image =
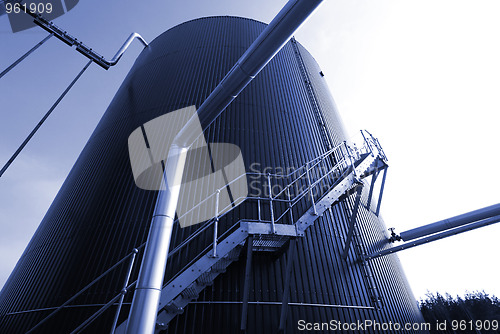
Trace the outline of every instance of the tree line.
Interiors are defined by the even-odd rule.
[[[419,302],[419,306],[425,321],[435,326],[431,326],[431,333],[500,333],[500,299],[494,295],[490,295],[483,291],[477,291],[475,292],[466,292],[464,297],[456,296],[455,298],[448,294],[443,295],[430,293],[426,293],[426,299]],[[436,324],[447,324],[440,327]]]

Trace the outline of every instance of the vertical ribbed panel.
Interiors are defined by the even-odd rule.
[[[1,293],[0,300],[0,332],[21,333],[32,327],[51,311],[46,309],[58,306],[136,247],[145,241],[157,193],[138,189],[134,183],[128,158],[127,138],[141,124],[168,112],[192,105],[199,106],[266,25],[253,20],[231,17],[212,17],[187,22],[171,29],[154,40],[140,55],[88,142]],[[283,168],[297,168],[324,152],[327,146],[319,128],[324,123],[329,142],[337,144],[346,139],[343,127],[332,98],[315,61],[301,45],[288,43],[214,123],[205,132],[206,142],[228,142],[240,146],[248,171]],[[355,260],[352,246],[347,263],[340,258],[354,201],[348,195],[318,219],[297,242],[290,291],[290,302],[316,304],[373,307],[364,269]],[[297,331],[297,321],[326,322],[335,319],[344,322],[355,322],[359,319],[374,319],[380,322],[419,322],[421,317],[397,258],[391,256],[373,260],[369,265],[384,305],[381,310],[334,307],[290,306],[287,321],[287,332]],[[234,333],[239,330],[245,260],[234,263],[200,294],[199,299],[171,322],[167,333]],[[74,302],[78,307],[67,308],[43,327],[41,333],[66,333],[73,329],[97,309],[96,305],[107,303],[121,288],[125,268],[120,267]],[[250,298],[251,302],[281,302],[287,256],[286,252],[275,255],[254,254]],[[384,223],[362,205],[358,217],[356,243],[370,251],[386,247]],[[248,333],[268,333],[277,331],[281,306],[250,303],[248,310]],[[196,241],[169,260],[165,280],[169,280],[211,243],[213,230],[209,228],[197,237]],[[218,226],[220,235],[241,218],[256,214],[256,207],[245,202],[223,218]],[[108,333],[113,309],[88,329],[88,333]],[[173,232],[171,250],[200,226],[181,229],[176,225]],[[199,163],[186,166],[187,175],[202,167]],[[196,201],[202,200],[198,192],[182,194]],[[125,304],[122,313],[121,322],[130,308]],[[366,191],[362,201],[368,201]],[[135,268],[132,279],[138,276]],[[314,90],[312,96],[307,85]],[[176,130],[165,127],[166,132]]]

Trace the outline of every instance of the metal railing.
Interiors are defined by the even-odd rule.
[[[211,250],[213,256],[217,256],[217,244],[226,237],[237,229],[242,221],[268,223],[272,225],[272,230],[275,231],[275,225],[279,223],[290,224],[295,223],[293,210],[301,203],[307,202],[306,208],[314,207],[318,199],[339,182],[348,174],[355,171],[355,164],[366,154],[371,154],[385,158],[377,141],[373,136],[369,135],[363,141],[363,145],[358,148],[349,144],[345,141],[299,168],[289,173],[262,173],[248,172],[241,175],[227,184],[229,186],[244,177],[259,177],[267,183],[268,189],[273,189],[273,180],[275,181],[274,185],[282,186],[281,190],[274,195],[271,191],[263,196],[250,196],[236,198],[224,208],[219,208],[219,202],[217,198],[225,187],[217,189],[214,194],[206,198],[184,214],[181,218],[205,203],[215,196],[216,210],[216,216],[205,223],[171,252],[169,253],[169,257],[179,251],[211,226],[213,226],[213,242],[201,251],[165,283],[164,287],[171,283],[174,279]],[[240,218],[221,235],[218,235],[218,224],[219,220],[234,209],[233,203],[241,203],[256,202],[257,210],[257,219],[247,218]],[[337,163],[325,170],[321,163],[326,162],[333,157]],[[263,217],[264,202],[268,202],[267,206],[269,210],[267,217]],[[285,186],[276,181],[284,179],[292,180]],[[308,183],[305,188],[300,188],[300,181]],[[314,197],[315,190],[319,187],[323,189]],[[276,212],[277,207],[287,207],[282,211]],[[288,212],[289,222],[285,219]],[[295,190],[295,197],[291,194]],[[302,213],[297,209],[298,214]]]
[[[128,283],[138,249],[134,248],[131,253],[127,255],[87,285],[75,294],[69,299],[43,319],[27,332],[27,334],[32,333],[43,324],[57,314],[61,310],[66,307],[79,296],[108,274],[118,267],[128,259],[129,259],[129,263],[127,271],[127,274],[123,289],[117,297],[121,297],[115,318],[117,319],[119,314],[120,309],[123,302],[123,298],[127,291]],[[113,300],[98,311],[99,313],[96,317],[106,310],[116,302],[119,298],[115,297]],[[77,333],[85,328],[90,322],[86,324],[86,321],[71,333]],[[81,326],[86,325],[83,327]]]
[[[178,253],[210,227],[213,226],[213,232],[212,243],[207,246],[172,276],[163,286],[167,285],[204,255],[211,251],[213,256],[217,258],[217,244],[237,229],[242,221],[267,223],[271,224],[272,232],[276,233],[276,224],[295,224],[294,217],[298,217],[311,207],[316,215],[316,202],[352,171],[356,177],[356,163],[369,154],[388,161],[378,140],[366,130],[361,130],[362,144],[358,147],[350,141],[344,141],[298,168],[288,173],[270,173],[248,172],[241,175],[230,182],[222,188],[217,189],[213,194],[207,197],[177,219],[178,221],[198,209],[208,201],[215,197],[215,206],[214,217],[204,223],[172,250],[168,253],[169,258]],[[136,255],[146,244],[143,243],[94,280],[33,327],[28,333],[32,332],[69,304],[90,287],[124,262],[130,257],[129,265],[123,289],[106,304],[74,330],[71,334],[79,333],[119,300],[113,323],[112,334],[117,324],[124,297],[137,281],[128,284]],[[219,199],[221,191],[244,178],[249,177],[262,182],[264,194],[254,195],[250,194],[246,197],[238,197],[224,207],[219,207]],[[223,233],[218,236],[218,227],[220,219],[232,211],[235,206],[244,203],[256,202],[257,214],[256,219],[252,217],[240,218]],[[269,210],[267,214],[263,213],[266,201]],[[273,189],[279,189],[274,195]],[[268,193],[264,192],[267,186]]]

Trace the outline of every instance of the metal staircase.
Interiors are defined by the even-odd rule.
[[[241,219],[237,222],[222,235],[218,236],[214,228],[214,243],[206,248],[163,287],[158,312],[156,333],[167,327],[169,322],[182,312],[189,303],[197,299],[199,294],[206,286],[211,285],[217,276],[223,273],[231,263],[238,260],[243,246],[247,240],[252,240],[252,250],[258,252],[277,252],[292,238],[304,236],[308,228],[330,207],[344,195],[363,184],[361,179],[370,176],[386,165],[386,157],[377,140],[368,133],[361,148],[357,148],[344,142],[292,173],[286,175],[250,173],[242,176],[261,177],[269,182],[269,189],[276,189],[272,186],[280,185],[280,191],[267,197],[248,197],[244,200],[257,202],[259,215],[257,219]],[[199,233],[211,226],[229,211],[213,219],[198,230],[190,239],[185,241],[181,246],[187,245]],[[267,219],[260,214],[266,200],[271,211]],[[125,333],[126,321],[117,327],[116,333]],[[293,216],[308,204],[308,209],[302,211],[297,220]],[[332,161],[336,161],[333,167],[326,168]],[[292,180],[285,185],[282,180]],[[254,238],[248,238],[251,234]]]
[[[228,186],[242,178],[250,177],[262,181],[262,188],[270,189],[269,194],[236,198],[225,208],[215,208],[221,214],[199,226],[196,231],[169,252],[168,258],[174,257],[187,246],[194,244],[199,236],[206,232],[208,228],[213,227],[213,243],[209,245],[174,275],[163,287],[158,309],[156,333],[167,327],[169,322],[182,312],[187,305],[198,298],[200,292],[208,285],[212,285],[217,276],[224,273],[227,267],[238,259],[245,243],[250,243],[251,252],[263,252],[272,253],[281,251],[291,239],[304,236],[310,226],[329,208],[341,198],[356,192],[356,202],[352,211],[347,238],[345,242],[343,257],[347,261],[347,255],[352,248],[355,260],[360,261],[369,293],[375,308],[381,308],[381,302],[369,264],[365,259],[365,251],[355,221],[360,199],[361,189],[365,183],[361,180],[372,175],[369,199],[373,190],[373,183],[380,170],[387,167],[387,159],[377,139],[366,131],[362,132],[363,142],[360,147],[347,142],[343,142],[289,174],[246,173],[230,182]],[[74,330],[72,334],[80,333],[109,308],[117,306],[114,323],[117,323],[124,297],[136,283],[129,280],[135,256],[144,244],[135,249],[43,319],[28,332],[33,332],[62,309],[69,307],[75,298],[116,268],[128,263],[127,275],[122,291]],[[218,236],[218,220],[233,210],[233,203],[254,202],[258,217],[242,217]],[[115,328],[110,333],[126,333],[126,320]],[[212,197],[208,197],[191,210],[195,210]],[[219,196],[219,190],[211,196]],[[380,206],[380,193],[377,213]],[[278,188],[277,194],[272,192]]]

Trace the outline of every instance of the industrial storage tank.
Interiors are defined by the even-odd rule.
[[[34,327],[55,309],[145,241],[158,192],[137,188],[130,165],[128,139],[130,134],[140,126],[164,114],[193,105],[199,107],[266,25],[250,19],[234,17],[207,17],[183,23],[158,36],[139,56],[85,147],[0,294],[0,333],[23,333]],[[380,323],[419,323],[423,320],[398,259],[394,254],[368,262],[358,260],[361,253],[386,247],[387,232],[384,223],[374,212],[374,205],[368,206],[368,187],[364,187],[356,221],[355,243],[346,261],[341,257],[355,201],[355,192],[347,193],[321,215],[296,242],[285,241],[276,252],[253,252],[249,280],[245,279],[248,240],[230,264],[161,330],[167,333],[233,333],[240,330],[244,321],[247,333],[277,332],[279,326],[284,289],[289,289],[288,309],[283,330],[288,333],[297,332],[302,324],[331,322],[354,323],[368,319]],[[303,46],[292,38],[224,112],[203,133],[207,143],[232,143],[240,148],[246,170],[275,173],[279,170],[295,171],[348,139],[319,65]],[[69,333],[120,292],[127,269],[124,262],[33,331],[41,333]],[[196,241],[169,258],[165,278],[167,284],[212,244],[213,231],[209,228],[197,235]],[[270,210],[252,202],[244,202],[219,219],[218,236],[230,231],[240,219],[250,220]],[[111,330],[115,308],[111,307],[85,330],[89,333],[107,333]],[[172,236],[171,252],[204,224],[183,228],[176,224]],[[126,320],[132,299],[128,293],[118,323]],[[285,288],[287,260],[293,254],[289,286]],[[295,218],[309,208],[306,202],[295,210]],[[186,167],[187,173],[198,165],[207,162],[191,161]],[[244,305],[244,284],[248,287],[248,304]],[[139,266],[134,266],[131,282],[137,278]],[[249,194],[259,189],[249,185]],[[197,196],[196,190],[182,196]],[[336,157],[324,164],[333,166]],[[265,193],[265,182],[259,182],[261,189]],[[165,124],[165,132],[174,131]],[[413,331],[387,330],[396,333]],[[379,332],[369,327],[366,332]]]

